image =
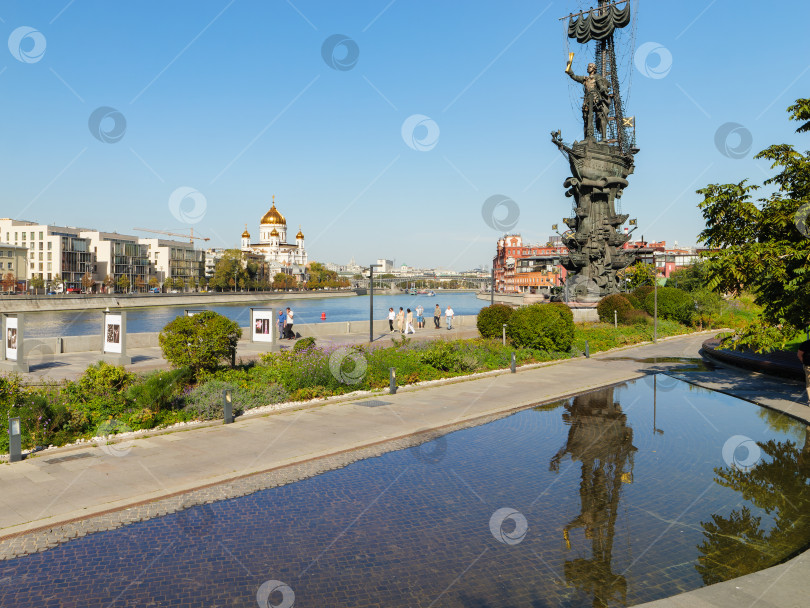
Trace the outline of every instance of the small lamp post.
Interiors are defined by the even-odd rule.
[[[232,393],[232,389],[225,389],[222,391],[223,399],[224,424],[229,424],[233,423],[233,414]]]
[[[374,268],[378,268],[383,266],[380,264],[371,264],[369,267],[369,271],[370,287],[369,291],[370,299],[370,310],[369,333],[369,342],[373,344],[373,291],[374,287],[373,278],[373,274]]]
[[[658,322],[657,311],[657,283],[658,285],[657,276],[656,253],[657,252],[653,251],[653,271],[654,293],[654,329],[653,342],[657,344],[657,326]]]
[[[9,417],[9,462],[18,462],[22,460],[21,441],[21,426],[19,417]]]

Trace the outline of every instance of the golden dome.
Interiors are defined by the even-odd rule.
[[[245,229],[243,233],[242,234],[242,238],[250,238],[250,235],[247,229],[247,225],[245,225]]]
[[[276,209],[274,202],[274,195],[271,209],[262,217],[260,223],[264,225],[267,224],[283,225],[286,226],[286,220],[282,214]]]
[[[278,231],[274,228],[273,228],[270,234],[271,237],[278,237],[279,235]]]
[[[303,234],[300,226],[299,225],[299,230],[297,234],[296,235],[296,239],[304,239],[304,235]]]

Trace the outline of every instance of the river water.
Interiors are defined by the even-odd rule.
[[[213,310],[245,326],[249,325],[250,307],[268,306],[277,309],[291,307],[295,314],[295,324],[369,320],[369,296],[355,296],[351,297],[327,297],[320,299],[299,299],[258,301],[250,304],[246,303],[193,306],[161,306],[127,309],[127,333],[158,332],[168,323],[187,309],[200,310]],[[100,334],[102,319],[101,310],[80,310],[25,313],[25,337],[58,337]],[[475,292],[446,292],[438,291],[434,297],[403,294],[374,296],[374,319],[385,319],[389,307],[414,309],[420,304],[424,307],[426,317],[432,317],[434,305],[439,304],[444,312],[447,305],[451,305],[456,315],[474,315],[484,306],[488,305],[489,301],[477,299]],[[321,319],[322,312],[326,314],[325,321]]]

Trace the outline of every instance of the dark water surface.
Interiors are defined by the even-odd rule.
[[[313,299],[268,300],[264,302],[197,306],[193,305],[144,307],[127,309],[127,332],[132,333],[161,331],[165,325],[176,317],[184,314],[185,309],[212,310],[224,315],[244,326],[249,325],[250,307],[273,307],[277,309],[291,307],[295,314],[296,323],[321,323],[321,313],[326,313],[326,322],[369,320],[369,296],[352,296]],[[99,310],[74,311],[64,311],[25,313],[26,337],[56,337],[99,334],[101,330],[102,314]],[[444,312],[448,304],[452,306],[456,315],[475,315],[484,306],[489,305],[489,300],[479,300],[472,292],[446,292],[438,291],[434,297],[403,294],[374,296],[374,319],[385,319],[389,307],[415,309],[420,303],[425,309],[425,314],[432,316],[434,307],[438,303]]]
[[[544,607],[627,606],[672,595],[779,563],[807,545],[810,538],[810,450],[807,427],[746,402],[660,375],[520,412],[491,423],[447,434],[428,444],[366,460],[303,481],[78,539],[37,555],[0,563],[0,605],[5,607],[290,606],[303,607],[386,606]]]

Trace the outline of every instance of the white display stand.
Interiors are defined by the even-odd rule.
[[[13,371],[25,373],[29,372],[29,365],[25,362],[24,347],[24,315],[21,313],[2,313],[2,348],[0,351],[0,369],[7,371]]]
[[[252,343],[264,343],[268,344],[273,352],[278,351],[278,346],[279,332],[277,322],[277,316],[274,308],[268,308],[250,307],[250,334]]]
[[[119,310],[111,311],[107,310],[102,313],[102,358],[103,360],[116,365],[126,365],[131,364],[132,360],[127,354],[126,349],[126,310]]]

